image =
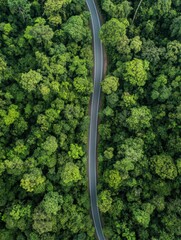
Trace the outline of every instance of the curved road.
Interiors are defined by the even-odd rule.
[[[97,202],[97,165],[96,156],[97,136],[98,116],[100,97],[100,92],[101,88],[100,83],[102,79],[103,73],[103,51],[101,42],[99,38],[99,31],[101,26],[99,17],[97,9],[94,0],[86,0],[87,5],[89,10],[91,14],[92,29],[93,33],[94,45],[94,88],[92,96],[91,109],[91,114],[89,134],[89,186],[91,205],[92,219],[93,217],[94,225],[96,230],[97,238],[100,240],[105,240],[103,233]]]

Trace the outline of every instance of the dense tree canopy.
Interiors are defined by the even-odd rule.
[[[89,27],[89,14],[86,9],[86,4],[75,0],[47,0],[43,1],[9,0],[0,2],[0,119],[0,239],[5,240],[30,240],[81,239],[94,239],[94,231],[89,213],[89,205],[86,172],[86,159],[85,155],[88,133],[88,126],[89,120],[87,111],[92,87],[92,75],[93,57],[91,46],[91,31]]]
[[[92,76],[93,61],[91,31],[89,22],[90,18],[85,1],[72,0],[0,0],[0,150],[0,240],[70,240],[95,240],[95,233],[90,216],[87,176],[87,146],[89,118],[88,114],[90,95],[93,89]],[[181,41],[181,4],[179,0],[136,1],[126,0],[99,0],[98,4],[102,12],[104,23],[100,32],[100,37],[105,47],[108,56],[107,73],[101,84],[103,94],[99,128],[98,164],[98,206],[102,215],[104,232],[107,239],[116,240],[174,240],[181,239],[181,202],[180,198],[181,160],[181,140],[180,135],[181,113]]]
[[[181,59],[180,34],[181,30],[180,1],[167,0],[149,1],[132,1],[100,0],[99,4],[105,21],[100,32],[100,36],[106,48],[108,59],[108,72],[102,83],[102,89],[104,97],[103,108],[100,115],[101,119],[99,127],[100,140],[98,157],[99,161],[99,206],[104,222],[104,232],[107,239],[152,240],[173,240],[181,238],[180,226],[181,216],[179,209],[181,166],[180,153],[181,146],[180,129],[180,106],[181,96],[180,67]]]

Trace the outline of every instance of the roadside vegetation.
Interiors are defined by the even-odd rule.
[[[102,90],[105,96],[104,107],[101,112],[101,123],[99,127],[100,138],[98,159],[99,163],[99,206],[104,224],[104,231],[107,238],[113,240],[174,240],[181,239],[181,193],[180,189],[181,179],[181,140],[180,136],[181,112],[181,19],[180,11],[181,2],[176,0],[142,1],[136,15],[135,12],[140,1],[134,1],[100,0],[99,2],[105,22],[101,29],[100,36],[106,48],[108,59],[108,68],[107,75],[102,84]]]
[[[91,32],[89,25],[89,12],[87,12],[85,2],[77,0],[48,0],[44,1],[38,0],[0,0],[0,140],[0,240],[52,240],[56,239],[69,240],[94,240],[94,230],[89,212],[90,208],[88,194],[87,171],[87,162],[86,153],[89,124],[88,109],[89,101],[92,90],[92,68],[93,64]]]

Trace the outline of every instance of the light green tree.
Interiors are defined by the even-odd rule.
[[[116,91],[119,85],[119,79],[116,77],[112,76],[108,76],[102,81],[101,86],[102,84],[102,91],[106,94],[111,94],[111,93]]]
[[[167,85],[168,79],[167,81],[167,76],[166,76],[163,74],[159,75],[156,79],[156,81],[154,81],[152,85],[153,89],[153,92],[152,90],[151,95],[152,99],[160,99],[158,100],[163,101],[167,99],[168,99],[171,94],[171,87]]]
[[[112,204],[112,200],[110,191],[106,190],[102,191],[98,196],[98,204],[100,211],[104,213],[110,210]]]
[[[77,144],[71,144],[70,147],[70,151],[68,153],[69,156],[74,159],[78,159],[82,157],[84,154],[83,149],[82,151],[82,147]]]
[[[157,175],[158,175],[163,179],[168,179],[172,180],[176,178],[177,176],[177,170],[176,166],[173,161],[172,157],[166,154],[159,154],[161,155],[156,155],[152,157],[151,162],[152,160],[152,167]]]
[[[36,90],[39,83],[42,79],[42,75],[38,72],[33,70],[30,70],[30,71],[26,73],[22,73],[20,81],[20,83],[23,89],[24,89],[29,92],[34,91]]]
[[[52,0],[54,1],[50,0],[46,0],[44,8],[45,14],[49,16],[53,14],[61,11],[63,5],[67,3],[71,2],[71,0]]]
[[[86,31],[84,27],[83,20],[81,16],[73,16],[71,17],[70,17],[63,27],[64,32],[68,35],[67,36],[77,42],[80,42],[86,35]]]
[[[13,28],[10,23],[6,23],[5,25],[4,23],[3,31],[4,29],[4,34],[8,36],[10,33],[11,31],[12,33]]]
[[[32,226],[35,231],[40,234],[40,235],[44,233],[51,232],[55,231],[56,227],[56,220],[55,216],[51,215],[49,215],[40,207],[42,206],[39,206],[35,208],[32,216],[33,223]]]
[[[64,168],[61,174],[61,178],[63,182],[63,183],[68,184],[74,183],[79,181],[82,178],[80,173],[79,168],[76,164],[69,162],[70,163],[66,163]]]
[[[58,147],[58,145],[55,137],[53,136],[49,136],[45,139],[47,140],[42,144],[42,148],[50,155],[56,151]]]
[[[104,152],[104,157],[109,160],[113,158],[114,154],[113,155],[114,148],[111,147],[107,148]]]
[[[137,96],[135,94],[131,94],[128,92],[124,92],[122,95],[123,101],[125,106],[127,107],[136,106],[137,100]]]
[[[142,42],[139,36],[135,36],[132,40],[131,38],[130,47],[135,53],[137,53],[141,50],[142,46]]]
[[[169,41],[167,45],[167,50],[165,56],[168,61],[173,63],[177,61],[179,61],[180,57],[181,47],[181,42],[176,40],[172,40],[174,41]]]
[[[10,160],[5,160],[4,162],[4,166],[5,166],[8,173],[8,174],[12,174],[12,175],[16,176],[20,175],[25,172],[25,168],[24,163],[21,158],[17,157],[19,156],[14,155],[14,157]]]
[[[158,0],[155,7],[159,12],[162,16],[163,15],[169,12],[171,8],[172,2],[172,0]]]
[[[128,138],[126,139],[125,139],[123,144],[120,145],[118,153],[119,155],[120,156],[125,158],[132,162],[142,161],[141,160],[143,159],[144,155],[143,146],[144,148],[144,141],[140,138]]]
[[[131,11],[132,9],[130,2],[125,0],[123,2],[116,4],[115,4],[110,0],[104,0],[102,5],[102,9],[108,14],[112,17],[119,18],[117,19],[122,18],[127,18],[127,17]]]
[[[148,76],[147,72],[149,69],[149,63],[148,61],[135,58],[131,61],[125,63],[125,70],[123,74],[124,80],[130,83],[131,85],[136,86],[144,86],[148,78]]]
[[[77,92],[86,94],[90,94],[92,91],[92,84],[87,78],[77,77],[76,77],[73,82],[73,84]]]
[[[147,228],[150,222],[150,214],[144,211],[145,210],[138,209],[136,210],[134,210],[133,213],[134,218],[137,223],[145,228]]]
[[[57,213],[61,208],[61,206],[63,202],[63,197],[57,192],[48,192],[44,197],[42,203],[41,201],[41,205],[43,209],[47,214],[47,215],[51,216],[52,215],[56,215]]]
[[[48,0],[45,2],[44,9],[44,13],[45,13],[47,17],[48,15],[49,22],[53,24],[53,25],[57,25],[62,23],[62,19],[60,15],[61,10],[63,5],[65,1],[64,0],[62,1],[58,0],[50,1],[52,0]]]
[[[27,26],[24,34],[25,40],[26,38],[29,42],[29,43],[33,45],[35,43],[31,41],[34,40],[39,44],[43,44],[44,43],[45,45],[50,44],[51,39],[52,39],[54,34],[53,30],[48,26],[50,25],[45,25],[46,22],[44,18],[39,17],[35,20],[35,24],[32,26]]]
[[[31,215],[31,205],[24,205],[21,203],[14,203],[12,206],[6,209],[2,217],[2,219],[6,224],[7,229],[13,229],[17,228],[21,230],[21,231],[25,231],[29,226]]]
[[[112,19],[108,21],[101,27],[100,34],[101,39],[106,46],[109,47],[116,47],[121,44],[121,38],[125,36],[126,34],[126,28],[129,24],[127,20],[121,21],[115,18],[112,18]]]
[[[41,170],[38,168],[33,168],[30,173],[26,173],[24,174],[22,180],[21,178],[20,186],[28,192],[33,192],[38,193],[44,191],[45,183],[46,178],[43,176]]]
[[[120,187],[122,180],[121,176],[118,170],[107,170],[106,172],[105,170],[104,176],[105,182],[108,183],[109,187],[110,187],[116,190]]]
[[[13,123],[14,123],[15,120],[18,119],[19,115],[20,117],[20,114],[18,110],[18,106],[13,104],[11,105],[10,106],[8,110],[8,114],[6,115],[4,115],[4,121],[5,125],[9,126],[10,125]]]
[[[136,107],[131,109],[131,113],[130,117],[127,118],[126,121],[128,125],[131,130],[139,131],[149,127],[151,126],[151,124],[150,122],[152,118],[151,112],[149,108],[145,106],[141,106],[143,107]]]
[[[114,114],[114,112],[112,108],[108,106],[103,110],[103,114],[108,117],[111,116],[115,115]]]

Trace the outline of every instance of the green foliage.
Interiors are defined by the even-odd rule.
[[[4,229],[2,229],[0,233],[0,239],[8,240],[13,239],[14,236],[13,231],[8,230]]]
[[[29,224],[31,216],[31,207],[30,205],[24,206],[21,204],[14,204],[11,208],[6,210],[2,217],[2,219],[6,224],[7,229],[12,229],[14,230],[16,228],[21,229],[19,230],[23,231],[29,227]]]
[[[25,169],[24,168],[24,163],[19,157],[15,156],[14,155],[12,160],[6,160],[4,161],[4,165],[6,169],[8,174],[17,175],[22,175],[20,174],[24,173]]]
[[[11,13],[14,14],[20,15],[23,20],[25,20],[25,19],[30,17],[30,10],[31,4],[26,0],[8,0],[7,3]]]
[[[159,76],[158,76],[156,80],[153,84],[153,86],[152,84],[154,91],[153,89],[152,94],[151,96],[153,100],[154,98],[154,100],[158,98],[160,101],[164,101],[164,100],[168,99],[171,94],[171,88],[167,86],[166,86],[168,81],[166,76],[165,75],[161,75]]]
[[[89,79],[85,79],[83,78],[77,77],[76,79],[75,77],[73,84],[75,88],[78,93],[83,93],[81,94],[86,93],[91,93],[92,91],[92,84],[87,80]]]
[[[142,58],[146,60],[150,63],[149,65],[150,69],[152,66],[156,66],[159,62],[163,54],[164,55],[165,53],[165,48],[161,47],[159,48],[156,46],[155,45],[154,41],[153,41],[149,39],[147,40],[143,39],[142,51],[141,54]]]
[[[177,169],[180,176],[181,173],[181,158],[177,159]]]
[[[110,192],[111,191],[105,190],[101,192],[98,197],[98,204],[100,211],[104,213],[110,210],[112,202],[112,200]]]
[[[0,57],[0,73],[2,74],[4,70],[5,70],[7,65],[3,58]]]
[[[65,167],[62,172],[61,176],[63,183],[68,184],[72,183],[77,182],[82,179],[78,166],[72,163],[66,163]]]
[[[111,93],[116,91],[119,85],[119,79],[113,76],[108,76],[102,81],[101,85],[102,83],[102,91],[106,94],[111,94]]]
[[[180,151],[181,147],[180,128],[181,111],[180,104],[181,99],[180,78],[181,47],[180,38],[180,1],[165,0],[151,1],[129,1],[103,0],[100,3],[104,17],[104,23],[99,34],[106,50],[108,61],[107,76],[113,76],[119,79],[119,85],[112,91],[113,82],[105,85],[103,102],[99,130],[100,139],[98,151],[99,161],[99,192],[109,191],[112,202],[107,210],[105,200],[105,208],[102,199],[102,207],[104,226],[104,232],[107,238],[117,240],[121,239],[162,240],[171,240],[180,239],[180,221],[181,217],[179,204],[180,194],[180,178],[181,170]]]
[[[113,158],[114,155],[113,154],[114,148],[111,147],[107,148],[104,152],[104,157],[109,160]]]
[[[131,41],[130,46],[130,48],[136,53],[137,53],[141,50],[142,46],[142,41],[141,41],[139,36],[134,37]]]
[[[10,125],[18,118],[20,114],[19,113],[17,110],[18,110],[18,106],[13,104],[11,105],[9,106],[11,107],[9,107],[7,115],[2,116],[4,117],[4,121],[5,125],[9,126]]]
[[[135,59],[129,62],[126,62],[125,67],[125,71],[123,75],[125,81],[129,82],[131,85],[136,86],[140,86],[138,87],[144,86],[148,78],[147,70],[149,69],[149,63],[146,61],[140,60],[142,59],[136,59],[135,57]]]
[[[53,231],[54,232],[56,228],[55,229],[56,223],[56,218],[52,216],[48,216],[40,207],[36,207],[32,216],[33,221],[33,225],[32,225],[34,230],[40,234],[40,235],[44,233],[51,232]]]
[[[62,1],[55,0],[53,1],[47,0],[45,4],[45,13],[48,15],[55,14],[53,13],[60,12],[62,8],[62,6],[66,3],[71,2],[70,0],[66,1],[68,0],[60,0]]]
[[[156,5],[156,6],[158,10],[161,15],[169,12],[169,11],[171,7],[172,1],[171,0],[167,0],[163,1],[164,0],[158,0],[157,4]]]
[[[136,105],[136,101],[137,99],[136,95],[132,95],[128,92],[124,92],[122,96],[123,100],[124,103],[126,107],[136,106],[134,105]]]
[[[29,173],[26,173],[24,174],[22,179],[21,180],[20,186],[28,192],[34,192],[32,191],[39,193],[37,192],[41,192],[45,189],[41,187],[44,187],[45,178],[42,174],[40,169],[36,168],[35,169],[31,169],[33,170]]]
[[[86,7],[86,3],[75,0],[49,0],[41,1],[35,0],[31,1],[25,0],[0,0],[0,101],[0,202],[0,239],[5,240],[54,240],[58,238],[65,239],[93,239],[94,231],[90,217],[87,213],[89,208],[88,193],[85,189],[87,185],[85,157],[85,144],[87,144],[87,136],[89,118],[87,110],[92,90],[92,79],[93,55],[91,41],[91,30],[89,24],[89,14]]]
[[[63,28],[65,32],[68,36],[69,37],[74,40],[76,41],[74,42],[79,42],[84,39],[84,38],[86,34],[85,30],[83,26],[83,20],[81,16],[74,16],[70,17],[66,23]],[[76,32],[75,30],[76,28]]]
[[[144,106],[137,108],[133,108],[131,109],[131,113],[130,117],[128,117],[126,121],[128,125],[131,130],[140,131],[142,129],[143,129],[147,128],[151,126],[150,121],[152,117],[150,110],[145,106]]]
[[[44,197],[43,201],[41,203],[43,209],[47,214],[48,215],[56,215],[61,208],[62,202],[63,204],[63,200],[62,196],[61,196],[56,192],[48,192]]]
[[[23,217],[27,215],[29,218],[30,216],[30,209],[31,209],[30,205],[29,205],[25,207],[20,206],[22,205],[17,204],[16,206],[15,204],[9,214],[14,220],[18,220],[22,217]]]
[[[70,147],[70,151],[68,153],[70,157],[74,159],[78,159],[84,155],[84,153],[82,149],[82,147],[77,144],[71,144]]]
[[[58,147],[58,145],[55,137],[53,136],[49,136],[45,139],[47,140],[42,144],[42,148],[49,154],[47,155],[50,155],[56,151]]]
[[[90,17],[84,1],[72,0],[48,0],[42,1],[12,0],[0,1],[0,110],[0,240],[26,240],[82,239],[91,240],[95,238],[91,220],[89,214],[89,205],[86,176],[85,151],[87,142],[88,120],[88,107],[92,86],[92,75],[93,59],[89,21]],[[179,0],[133,1],[102,0],[98,3],[104,13],[104,23],[99,34],[107,51],[108,61],[107,76],[102,83],[102,89],[105,94],[99,128],[99,158],[103,160],[98,164],[99,174],[99,206],[103,218],[106,237],[110,239],[173,240],[181,238],[180,181],[181,170],[180,151],[181,147],[180,128],[181,115],[180,78],[181,49],[180,36],[180,10],[181,4]],[[132,19],[139,3],[141,3],[134,21]]]
[[[109,171],[105,171],[104,178],[105,178],[105,182],[107,182],[109,186],[110,187],[116,189],[118,189],[120,186],[122,179],[118,170],[107,170]]]
[[[100,36],[103,42],[106,46],[116,47],[117,46],[121,43],[122,37],[126,35],[126,27],[128,26],[128,22],[127,20],[119,21],[118,19],[114,18],[112,18],[112,19],[105,23],[102,27],[100,32]]]
[[[156,195],[156,197],[155,195],[152,201],[153,203],[156,207],[156,208],[158,211],[159,212],[163,211],[165,208],[165,201],[163,196]]]
[[[138,209],[134,211],[133,214],[135,221],[139,224],[145,228],[148,227],[150,220],[150,215],[144,211],[139,209]]]
[[[44,12],[48,17],[50,23],[54,25],[57,25],[62,23],[62,18],[60,14],[63,11],[62,7],[70,3],[71,3],[72,0],[57,0],[51,1],[53,0],[47,0],[45,3],[44,8]]]
[[[50,25],[45,25],[46,20],[40,17],[35,20],[35,25],[33,26],[27,26],[27,27],[25,31],[24,37],[32,44],[33,44],[31,40],[35,40],[38,44],[46,44],[52,40],[54,34],[53,30],[48,26]]]
[[[152,166],[155,170],[155,173],[159,175],[162,179],[168,179],[172,180],[176,178],[177,176],[177,169],[170,155],[162,154],[160,155],[153,156],[152,161]]]
[[[42,75],[39,73],[33,70],[28,71],[30,72],[24,73],[22,74],[21,77],[20,83],[23,89],[24,89],[29,92],[34,91],[38,90],[37,89],[37,87],[39,83],[42,79]]]
[[[179,41],[181,38],[181,31],[180,27],[181,21],[181,16],[179,16],[173,20],[173,22],[170,27],[171,31],[171,36],[174,37],[176,37]]]
[[[128,16],[130,13],[132,9],[130,2],[125,0],[125,1],[122,2],[117,4],[113,3],[116,1],[107,0],[104,0],[102,5],[102,9],[106,12],[112,17],[120,18],[124,18],[128,17]]]

